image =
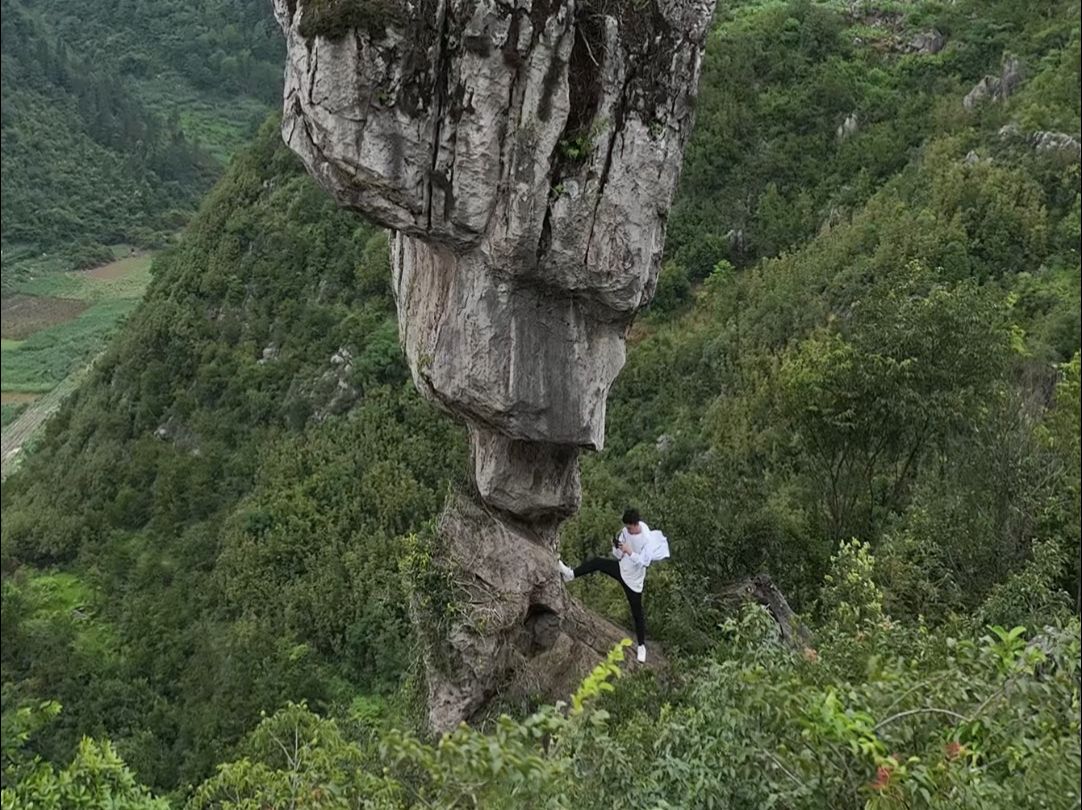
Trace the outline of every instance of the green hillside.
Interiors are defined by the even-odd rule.
[[[157,259],[146,298],[2,493],[4,808],[62,795],[74,807],[80,786],[144,807],[610,807],[835,808],[1078,807],[1080,770],[1079,381],[1080,316],[1079,15],[1073,4],[957,1],[864,7],[803,2],[738,3],[719,11],[656,302],[634,327],[628,362],[610,399],[606,450],[583,461],[584,508],[563,530],[565,558],[600,550],[624,505],[634,503],[673,540],[673,558],[650,575],[649,626],[672,663],[667,673],[619,678],[602,666],[567,710],[502,704],[509,716],[432,744],[418,729],[421,670],[405,609],[433,518],[467,466],[463,432],[416,395],[396,341],[385,234],[336,209],[303,173],[269,121],[207,197],[179,243]],[[726,585],[767,571],[808,625],[812,646],[791,652],[762,612],[720,598]],[[594,608],[624,623],[623,594],[610,582],[586,582],[577,591]],[[962,106],[977,81],[1018,64],[1008,95]]]
[[[54,258],[62,269],[92,265],[108,257],[103,245],[127,242],[151,247],[183,225],[221,170],[229,154],[246,140],[273,104],[280,85],[281,49],[268,8],[221,2],[192,5],[173,2],[26,2],[4,0],[2,43],[2,212],[4,287],[49,268],[40,258]]]

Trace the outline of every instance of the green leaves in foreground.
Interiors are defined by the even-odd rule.
[[[482,730],[463,725],[433,742],[404,731],[346,727],[293,703],[262,721],[240,746],[239,755],[193,792],[187,810],[262,810],[267,807],[322,808],[608,808],[632,795],[643,807],[672,808],[928,808],[1076,807],[1079,797],[1079,626],[1077,620],[1033,634],[1022,628],[993,627],[979,639],[897,625],[882,616],[866,620],[856,632],[824,628],[817,651],[797,655],[780,645],[772,619],[759,607],[750,606],[720,628],[726,640],[713,655],[684,665],[685,686],[662,699],[654,675],[636,675],[615,686],[624,652],[619,646],[587,677],[569,704],[546,705],[521,720],[504,715]],[[5,753],[5,809],[28,797],[70,795],[84,802],[70,807],[161,807],[138,788],[108,746],[83,741],[71,766],[59,772],[35,760],[32,767],[13,766]]]
[[[169,804],[165,800],[153,798],[147,788],[142,787],[108,741],[96,742],[88,738],[82,738],[70,763],[62,769],[22,750],[29,739],[60,713],[61,706],[53,701],[43,703],[25,706],[5,716],[3,732],[3,771],[4,787],[0,795],[0,804],[4,810],[31,808],[38,810],[167,810]]]

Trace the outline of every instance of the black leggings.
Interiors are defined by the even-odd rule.
[[[642,605],[642,593],[634,591],[625,584],[620,574],[618,561],[614,559],[593,558],[586,561],[573,570],[576,578],[599,571],[615,579],[622,587],[630,607],[639,646],[645,644],[645,620]]]

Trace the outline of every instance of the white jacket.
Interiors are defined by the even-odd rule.
[[[613,547],[613,555],[619,562],[621,578],[628,588],[638,593],[642,593],[647,567],[653,562],[668,558],[669,552],[667,540],[661,531],[652,531],[644,521],[640,521],[640,531],[637,535],[629,533],[626,528],[622,529],[619,536],[619,541],[628,545],[631,549],[631,553],[625,554],[617,547]]]

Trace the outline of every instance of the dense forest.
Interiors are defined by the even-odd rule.
[[[3,806],[167,808],[360,807],[647,807],[924,808],[1078,807],[1080,796],[1080,193],[1080,24],[1077,6],[1063,1],[840,4],[793,1],[731,3],[718,11],[656,301],[634,327],[626,366],[610,398],[606,450],[583,460],[583,510],[562,529],[566,559],[602,550],[627,503],[670,536],[674,557],[651,572],[650,629],[671,662],[665,672],[622,673],[616,651],[563,706],[497,704],[486,721],[434,741],[422,731],[423,673],[406,609],[436,513],[467,467],[463,432],[417,396],[397,344],[386,234],[335,208],[283,146],[272,118],[207,196],[179,243],[156,260],[149,294],[2,493]],[[805,622],[811,645],[790,651],[763,610],[722,598],[731,582],[768,572]],[[592,607],[626,625],[624,598],[615,583],[588,581],[575,590]]]
[[[30,2],[3,0],[2,67],[2,218],[5,290],[32,258],[59,257],[62,269],[91,265],[109,257],[104,245],[123,242],[152,247],[182,226],[222,170],[226,157],[250,135],[276,100],[281,82],[281,45],[268,8],[228,2],[179,3],[114,0],[107,2]]]

